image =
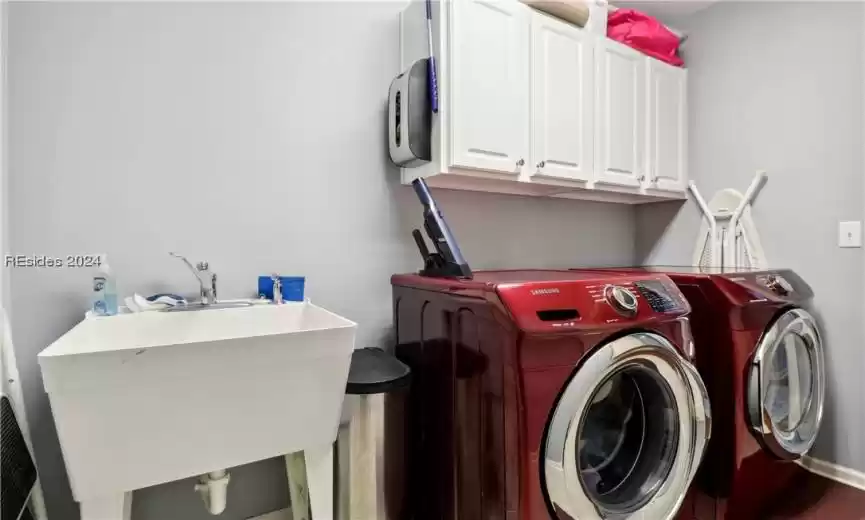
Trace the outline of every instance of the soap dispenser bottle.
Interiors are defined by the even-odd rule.
[[[105,255],[100,255],[99,272],[93,277],[92,310],[93,314],[99,316],[109,316],[117,314],[117,301],[116,282]]]

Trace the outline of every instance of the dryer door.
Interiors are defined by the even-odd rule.
[[[783,459],[796,459],[807,453],[814,444],[823,415],[825,378],[823,348],[817,324],[812,316],[802,309],[793,309],[779,316],[763,335],[754,353],[749,373],[747,404],[751,427],[762,444],[774,454]]]
[[[636,333],[612,341],[598,348],[581,363],[562,392],[551,414],[542,446],[542,484],[552,516],[559,520],[583,520],[635,518],[657,520],[673,519],[681,505],[701,459],[710,435],[710,409],[705,387],[692,365],[685,360],[665,338],[652,333]]]

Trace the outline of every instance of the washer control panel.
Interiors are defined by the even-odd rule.
[[[636,288],[654,311],[662,313],[677,312],[683,310],[683,308],[677,297],[673,295],[662,281],[658,280],[643,280],[634,282]]]
[[[458,282],[472,289],[493,290],[522,330],[533,332],[556,332],[588,330],[601,326],[632,326],[644,324],[650,326],[660,321],[667,322],[687,315],[691,311],[688,302],[671,279],[661,273],[604,271],[587,269],[583,271],[492,272],[504,281],[494,284],[482,278],[491,276],[482,272],[471,282]],[[454,282],[446,280],[424,280],[425,283],[438,285],[451,294],[463,289]],[[527,282],[519,279],[533,277]]]
[[[619,314],[630,317],[636,315],[638,307],[637,298],[635,294],[629,289],[616,285],[607,285],[604,289],[604,298]]]

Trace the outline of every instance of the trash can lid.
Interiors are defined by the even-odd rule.
[[[407,386],[410,380],[411,372],[409,367],[390,354],[379,348],[371,348],[356,349],[352,355],[346,390],[346,394],[357,395],[385,393]]]

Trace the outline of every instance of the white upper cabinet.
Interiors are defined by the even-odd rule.
[[[596,45],[596,102],[597,126],[595,154],[595,179],[597,183],[639,188],[645,180],[646,160],[646,149],[647,101],[646,94],[648,58],[634,49],[609,39],[601,38]]]
[[[514,174],[521,174],[529,159],[529,24],[527,7],[516,0],[459,0],[451,3],[452,15],[450,50],[452,60],[449,81],[438,88],[451,88],[450,112],[452,137],[451,166]]]
[[[648,188],[666,191],[681,192],[686,189],[686,153],[687,95],[687,70],[655,60],[649,60],[649,155]]]
[[[592,38],[581,29],[538,12],[531,11],[531,160],[528,168],[532,177],[544,177],[577,181],[590,181],[593,173],[593,139],[594,135],[593,92],[593,65],[594,61]]]
[[[431,187],[634,203],[684,198],[687,184],[686,144],[687,140],[686,71],[655,60],[629,47],[533,9],[518,0],[436,0],[432,2],[432,45],[437,64],[439,111],[431,116],[431,161],[401,171],[404,184],[422,176]],[[400,59],[402,72],[429,55],[425,0],[411,0],[400,16]]]

